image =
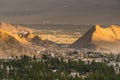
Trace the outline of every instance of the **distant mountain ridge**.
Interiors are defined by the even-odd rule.
[[[60,46],[56,43],[46,39],[47,40],[42,40],[39,35],[35,35],[30,33],[30,34],[27,35],[26,38],[29,42],[36,44],[36,45],[48,48],[53,48],[51,49],[56,48],[60,48]]]
[[[85,49],[101,52],[106,52],[119,53],[120,51],[120,27],[115,25],[112,25],[106,28],[104,28],[98,25],[96,25],[93,27],[80,38],[71,45],[70,46],[70,47],[78,49]]]

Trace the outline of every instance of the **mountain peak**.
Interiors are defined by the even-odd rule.
[[[0,29],[2,29],[12,33],[17,33],[17,31],[15,27],[16,26],[14,26],[10,24],[5,22],[1,22],[0,27]]]
[[[0,23],[1,25],[8,24],[6,22],[2,22]]]
[[[99,25],[95,25],[95,27],[94,25],[92,29],[95,29],[93,30],[98,31],[102,29],[104,29]]]
[[[0,26],[2,26],[7,27],[5,26],[9,27],[12,26],[12,25],[6,22],[2,22],[1,21]]]
[[[101,28],[101,26],[99,25],[95,25],[96,30],[97,29]]]
[[[5,22],[1,22],[0,25],[0,29],[6,30],[7,31],[11,33],[19,33],[30,32],[31,34],[32,30],[26,27],[20,26],[16,26]]]

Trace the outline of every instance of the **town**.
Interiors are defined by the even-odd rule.
[[[119,80],[120,78],[120,55],[110,54],[104,54],[92,52],[83,52],[79,50],[72,49],[56,50],[55,51],[43,48],[43,49],[37,51],[36,54],[38,55],[28,56],[14,57],[10,57],[7,59],[1,59],[0,62],[0,79],[3,80],[33,80],[31,79],[38,80],[48,80],[46,79],[53,80],[93,80],[95,76],[97,80],[102,78],[102,80],[107,80],[103,78],[106,78],[110,80]]]

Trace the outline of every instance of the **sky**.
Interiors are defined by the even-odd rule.
[[[120,0],[0,0],[0,22],[5,21],[5,22],[14,23],[32,24],[83,24],[87,25],[92,24],[120,24]]]

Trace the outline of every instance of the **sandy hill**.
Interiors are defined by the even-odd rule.
[[[120,51],[120,47],[119,49],[120,45],[120,27],[115,25],[112,25],[106,28],[104,28],[98,25],[96,25],[93,27],[80,38],[71,45],[70,46],[70,47],[78,49],[83,49],[83,48],[85,49],[92,50],[100,52],[102,51],[104,52],[108,52],[119,53]]]
[[[0,58],[4,58],[12,56],[16,56],[25,55],[23,54],[29,55],[26,51],[26,49],[14,36],[10,33],[4,30],[0,29]]]
[[[26,27],[20,26],[19,25],[15,26],[11,24],[3,22],[1,22],[0,25],[0,29],[5,30],[11,33],[19,33],[30,32],[31,34],[32,30]]]
[[[37,53],[37,49],[38,50],[42,47],[35,45],[34,45],[30,42],[23,38],[21,38],[17,35],[14,35],[7,31],[0,29],[0,58],[7,58],[13,56],[18,56],[27,55],[32,56],[36,54]]]

